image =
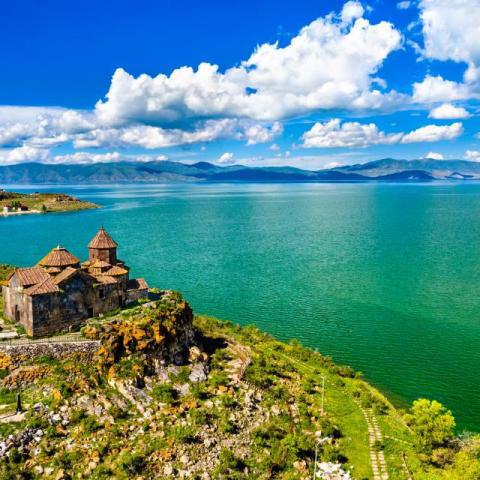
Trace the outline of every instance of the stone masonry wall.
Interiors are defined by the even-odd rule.
[[[57,343],[36,343],[12,345],[0,343],[0,352],[8,355],[13,359],[15,363],[22,363],[44,355],[52,357],[59,360],[80,357],[85,362],[91,362],[95,353],[99,348],[101,342],[94,340],[90,341]]]

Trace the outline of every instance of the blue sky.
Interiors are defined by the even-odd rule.
[[[0,5],[2,24],[0,35],[2,71],[0,78],[0,165],[33,161],[52,163],[85,163],[130,160],[214,161],[221,164],[290,165],[307,168],[327,168],[340,164],[363,162],[383,157],[459,159],[480,160],[480,126],[478,120],[480,89],[480,7],[477,0],[359,1],[232,2],[208,1],[86,1],[78,2],[21,0]]]

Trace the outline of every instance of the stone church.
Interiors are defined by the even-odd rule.
[[[4,312],[5,317],[22,325],[29,336],[42,336],[78,327],[88,318],[119,308],[134,301],[148,296],[148,286],[144,279],[129,279],[129,268],[117,256],[117,244],[102,227],[88,245],[89,259],[83,263],[66,249],[59,246],[55,248],[43,258],[32,268],[17,268],[9,277],[3,286]]]

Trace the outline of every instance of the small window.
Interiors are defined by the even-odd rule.
[[[100,299],[104,299],[105,297],[105,292],[103,288],[99,289],[99,297]]]

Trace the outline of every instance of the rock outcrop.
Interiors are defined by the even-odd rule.
[[[192,310],[187,302],[177,293],[168,291],[162,294],[160,300],[143,306],[141,310],[127,317],[121,315],[110,320],[89,324],[83,329],[83,333],[87,338],[100,340],[100,347],[96,355],[97,363],[100,370],[104,371],[108,370],[111,376],[120,373],[123,367],[130,367],[140,375],[152,373],[158,370],[162,366],[168,364],[182,365],[187,363],[191,354],[190,349],[196,346],[195,332],[192,324],[193,320]],[[200,356],[202,355],[197,346]]]

